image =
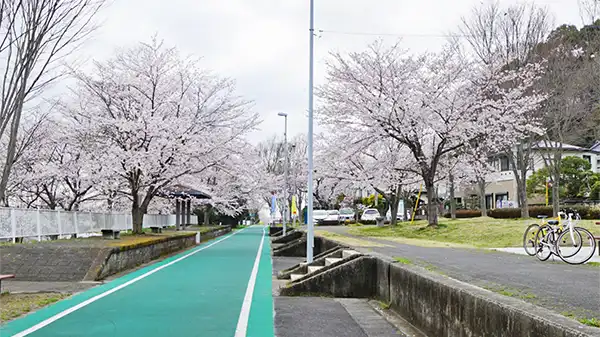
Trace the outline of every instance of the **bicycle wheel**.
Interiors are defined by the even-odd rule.
[[[559,256],[564,262],[575,265],[584,263],[591,259],[595,252],[596,248],[596,242],[592,233],[590,233],[587,229],[579,227],[574,227],[574,229],[579,235],[579,242],[580,246],[576,254],[566,258],[561,252],[564,250],[569,253],[569,249],[573,249],[571,245],[573,244],[568,231],[561,233],[557,240],[557,248]],[[569,242],[563,245],[563,241]],[[567,238],[563,237],[567,236]]]
[[[541,261],[545,261],[553,254],[552,249],[555,245],[554,234],[555,234],[552,228],[548,224],[540,227],[536,234],[535,244],[536,254],[537,258]]]
[[[527,228],[524,233],[523,238],[523,247],[528,255],[532,256],[536,255],[536,249],[535,240],[537,232],[539,230],[540,226],[537,224],[532,224],[527,227]]]
[[[561,259],[570,258],[576,255],[581,249],[583,245],[582,242],[582,237],[579,231],[576,231],[574,226],[572,233],[568,228],[557,236],[556,247],[557,254]]]

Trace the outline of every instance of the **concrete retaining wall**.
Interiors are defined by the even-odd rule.
[[[494,337],[551,337],[600,336],[600,329],[589,327],[543,308],[515,299],[498,294],[413,266],[408,266],[379,259],[376,269],[378,276],[378,283],[375,290],[375,297],[390,304],[391,309],[431,336],[458,336],[473,337],[477,336]]]
[[[96,264],[90,268],[90,272],[86,275],[86,279],[100,280],[117,273],[130,269],[172,253],[194,246],[196,242],[195,234],[191,234],[169,237],[144,245],[119,247],[111,249],[109,254],[105,255],[99,255],[99,259],[105,259],[101,265]]]
[[[44,244],[33,243],[31,244],[18,244],[14,245],[0,246],[0,274],[12,274],[16,275],[15,280],[22,281],[79,281],[83,280],[90,266],[103,249],[99,247],[76,247],[61,245],[60,243]]]
[[[187,234],[169,237],[156,241],[139,245],[114,248],[109,251],[99,255],[86,276],[85,280],[100,280],[117,273],[130,269],[159,258],[185,249],[196,245],[196,233]],[[205,233],[201,234],[201,243],[231,232],[231,227],[227,226]]]
[[[324,296],[331,296],[341,298],[359,298],[372,297],[374,288],[376,283],[376,275],[371,272],[375,269],[376,258],[365,256],[360,256],[356,258],[350,257],[347,263],[331,268],[327,271],[318,274],[309,278],[280,289],[280,295],[285,296],[301,295]]]
[[[287,235],[284,236],[280,236],[272,240],[272,243],[281,243],[279,244],[287,243],[300,238],[304,235],[304,233],[300,231],[292,231],[285,234]]]
[[[288,242],[286,245],[277,248],[273,253],[274,256],[302,257],[306,257],[306,237],[304,234],[302,237],[296,240]],[[315,237],[314,242],[313,253],[315,256],[339,246],[339,244],[333,241],[323,238],[319,237]]]
[[[600,329],[587,326],[546,309],[525,302],[476,287],[412,265],[406,265],[395,262],[391,258],[367,252],[362,252],[367,255],[338,266],[326,272],[290,285],[281,289],[283,295],[300,295],[315,294],[323,296],[373,298],[390,304],[390,308],[429,336],[442,337],[577,337],[600,336]]]
[[[219,228],[211,231],[207,233],[201,234],[201,242],[205,242],[206,241],[226,234],[231,232],[232,230],[230,226],[223,226],[223,228]]]

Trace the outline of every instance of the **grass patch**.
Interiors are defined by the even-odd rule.
[[[331,239],[350,246],[359,247],[390,247],[387,245],[371,241],[361,239],[353,238],[335,233],[330,232],[322,230],[315,230],[315,235],[320,236]]]
[[[377,227],[373,226],[363,226],[350,229],[348,233],[360,236],[382,238],[403,243],[424,246],[466,247],[483,248],[521,247],[523,232],[530,224],[540,223],[539,219],[496,219],[488,217],[478,217],[480,218],[452,219],[439,218],[439,226],[435,228],[428,227],[425,220],[415,221],[412,225],[408,222],[401,222],[396,226]],[[600,235],[600,226],[595,225],[593,220],[581,220],[577,225],[586,228],[596,235]]]
[[[378,301],[378,303],[381,309],[386,310],[388,310],[390,308],[391,304],[391,302],[387,303],[380,301]]]
[[[402,264],[409,265],[413,264],[414,263],[410,260],[406,258],[398,257],[394,257],[394,260]]]
[[[600,262],[596,262],[592,261],[593,262],[588,262],[584,265],[587,265],[593,267],[600,267]]]
[[[572,312],[561,312],[562,315],[568,318],[574,319],[581,323],[589,326],[596,327],[600,328],[600,319],[593,317],[592,318],[580,317]]]
[[[537,298],[537,296],[533,294],[525,292],[521,290],[509,288],[501,286],[484,286],[483,288],[499,294],[504,296],[523,299],[524,300],[532,300]]]
[[[577,320],[583,324],[594,327],[596,327],[600,328],[600,320],[596,318],[581,318]]]
[[[0,322],[6,322],[43,307],[56,302],[71,295],[67,294],[53,293],[18,294],[15,294],[3,293],[0,297]]]

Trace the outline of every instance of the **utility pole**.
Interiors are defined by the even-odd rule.
[[[283,235],[286,235],[286,231],[289,203],[289,198],[288,194],[289,188],[289,151],[287,141],[287,113],[281,112],[277,115],[284,117],[285,122],[284,123],[284,146],[286,158],[285,159],[284,175],[285,177],[284,200],[284,207],[282,219],[283,225]]]
[[[314,0],[310,0],[309,29],[309,88],[308,111],[308,145],[307,149],[308,155],[308,172],[307,205],[307,222],[308,226],[307,245],[307,254],[306,263],[313,263],[313,251],[314,243],[313,239],[314,235],[313,206],[313,84],[314,62]]]

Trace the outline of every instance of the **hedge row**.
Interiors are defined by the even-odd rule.
[[[592,220],[600,219],[600,209],[587,206],[573,206],[564,208],[564,211],[568,212],[573,211],[578,212],[582,219]],[[488,216],[495,218],[521,218],[521,208],[504,208],[502,209],[496,209],[488,210]],[[529,208],[529,216],[535,218],[540,215],[544,215],[548,217],[553,217],[553,208],[549,206],[536,206]]]
[[[479,210],[470,210],[462,209],[460,210],[456,210],[456,218],[469,218],[480,217],[481,215],[481,211]],[[446,218],[451,218],[451,213],[447,213],[443,215]]]

